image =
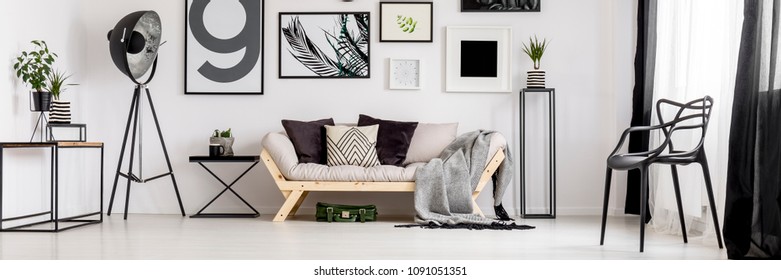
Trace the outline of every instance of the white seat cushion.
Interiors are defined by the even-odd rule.
[[[331,181],[364,182],[414,182],[416,169],[429,161],[411,163],[403,167],[384,165],[366,168],[357,166],[337,166],[329,167],[325,165],[310,163],[299,164],[292,142],[283,132],[273,132],[266,135],[262,141],[262,145],[271,156],[285,179],[292,181]],[[485,160],[487,164],[490,159],[499,149],[503,149],[507,144],[506,140],[501,133],[493,133],[491,140],[488,156]]]

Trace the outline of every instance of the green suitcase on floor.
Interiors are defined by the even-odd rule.
[[[362,223],[368,221],[375,221],[377,214],[376,205],[369,205],[359,206],[347,205],[331,204],[318,202],[316,206],[316,220],[319,222],[356,222],[360,221]]]

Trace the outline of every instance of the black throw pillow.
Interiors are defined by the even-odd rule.
[[[417,122],[402,122],[378,119],[361,114],[359,115],[358,126],[365,126],[378,124],[379,128],[376,146],[379,159],[382,165],[390,165],[401,166],[405,160],[407,152],[410,146],[411,141],[418,124]]]
[[[325,125],[334,125],[333,118],[325,119],[307,122],[291,120],[281,120],[282,124],[288,136],[291,140],[295,149],[299,163],[313,163],[326,164],[325,136]]]

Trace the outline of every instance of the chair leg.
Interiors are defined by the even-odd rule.
[[[606,229],[606,221],[609,201],[610,189],[612,173],[612,169],[608,167],[606,169],[605,185],[605,189],[603,205],[602,219],[601,228],[600,245],[604,244],[605,233]]]
[[[640,252],[644,252],[644,238],[645,232],[647,211],[648,191],[648,170],[646,166],[640,167],[641,177],[641,194],[640,213],[641,211],[640,220]]]
[[[701,159],[700,164],[703,170],[703,174],[706,185],[706,189],[708,196],[710,206],[714,225],[718,243],[720,249],[723,249],[723,242],[718,219],[716,206],[712,188],[712,184],[708,165],[704,150],[700,152],[701,154]]]
[[[688,243],[687,232],[684,218],[684,214],[682,204],[680,188],[678,173],[676,165],[671,165],[672,174],[673,182],[679,217],[682,233],[684,243]]]

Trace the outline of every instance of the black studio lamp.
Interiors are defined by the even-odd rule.
[[[113,186],[107,216],[111,214],[119,177],[127,178],[124,219],[127,219],[131,182],[144,183],[170,175],[182,215],[183,217],[185,213],[160,126],[150,92],[147,85],[154,76],[157,65],[158,53],[161,43],[162,26],[159,15],[153,11],[139,11],[130,14],[121,19],[112,30],[108,32],[109,47],[111,56],[114,63],[120,71],[131,79],[136,84],[128,117],[118,164]],[[145,92],[151,111],[168,168],[169,172],[148,178],[143,178],[143,147],[142,143],[143,119],[139,117],[143,103],[142,91]],[[130,147],[129,160],[126,174],[121,171],[131,129],[132,122],[132,134]],[[151,68],[148,78],[143,83],[139,81]],[[138,164],[138,175],[133,172],[134,164]],[[136,147],[138,147],[138,162],[133,162],[136,158]]]

